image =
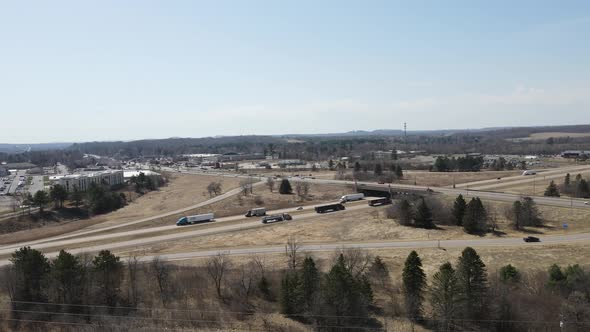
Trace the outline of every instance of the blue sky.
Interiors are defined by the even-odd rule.
[[[0,112],[2,120],[1,143],[23,143],[258,134],[341,132],[350,130],[399,129],[405,121],[411,129],[476,128],[480,127],[590,123],[590,1],[353,1],[137,1],[0,1]]]

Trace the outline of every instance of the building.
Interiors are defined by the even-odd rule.
[[[0,166],[0,177],[4,177],[9,175],[10,174],[7,168],[5,167]]]
[[[81,191],[87,191],[92,183],[103,184],[110,186],[118,185],[124,183],[124,172],[121,170],[105,170],[105,171],[85,173],[64,175],[65,176],[54,176],[49,179],[55,184],[59,184],[65,187],[68,192],[72,191],[76,188]]]
[[[161,179],[161,174],[150,170],[139,170],[137,171],[124,171],[123,174],[124,181],[128,182],[133,176],[137,177],[142,173],[146,176],[152,178],[152,180],[157,180]]]

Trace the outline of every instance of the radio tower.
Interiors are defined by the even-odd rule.
[[[405,121],[404,123],[404,136],[405,150],[407,151],[408,146],[407,141],[407,126]]]

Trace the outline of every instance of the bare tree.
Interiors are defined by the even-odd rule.
[[[153,277],[157,283],[161,298],[164,300],[167,296],[167,291],[169,280],[170,271],[168,266],[161,260],[159,256],[155,256],[150,264],[150,269]]]
[[[239,290],[243,298],[247,301],[249,297],[252,293],[255,287],[257,281],[261,276],[259,268],[255,259],[252,259],[248,262],[240,266],[239,285]]]
[[[301,247],[294,236],[289,236],[288,239],[287,243],[285,247],[285,252],[287,259],[288,267],[294,271],[297,267],[299,259],[298,255]]]
[[[138,280],[137,276],[139,260],[136,255],[131,255],[133,256],[128,257],[127,262],[128,273],[129,277],[128,288],[128,297],[132,305],[136,305],[138,302]]]
[[[298,181],[295,184],[295,190],[298,197],[302,200],[306,199],[309,193],[310,188],[310,184],[308,182]]]
[[[210,276],[214,283],[218,297],[222,299],[222,289],[224,282],[224,277],[226,273],[230,267],[230,262],[228,259],[226,254],[221,253],[207,260],[206,267],[208,275]]]
[[[216,196],[222,193],[222,189],[221,184],[220,182],[214,182],[216,181],[209,183],[208,187],[207,185],[207,190],[210,196],[216,195],[214,196]]]
[[[353,276],[358,277],[365,273],[371,265],[373,258],[371,254],[367,251],[356,248],[343,248],[340,252],[335,255],[334,260],[337,259],[340,254],[344,255],[343,256],[346,267]]]
[[[272,192],[274,191],[275,183],[274,179],[272,177],[268,177],[266,183],[267,187],[268,187],[270,192]]]
[[[255,182],[255,180],[251,179],[245,179],[240,182],[240,187],[242,190],[243,195],[246,196],[249,194],[253,194],[253,185]]]

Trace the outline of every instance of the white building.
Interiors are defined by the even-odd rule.
[[[112,186],[124,183],[124,174],[122,170],[105,170],[107,171],[90,172],[88,173],[72,174],[61,176],[54,176],[49,179],[55,184],[59,184],[65,187],[68,192],[72,191],[76,188],[81,191],[87,191],[92,183],[101,184]]]

